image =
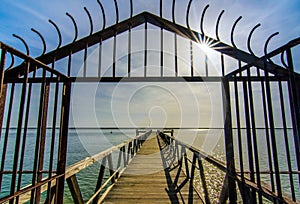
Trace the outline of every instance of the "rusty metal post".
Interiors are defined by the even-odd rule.
[[[299,92],[298,92],[300,88],[299,79],[296,78],[294,72],[293,60],[292,55],[291,49],[287,49],[287,56],[289,75],[288,86],[289,96],[290,106],[292,119],[294,138],[295,146],[295,150],[297,162],[298,172],[300,169],[300,113]],[[299,184],[300,182],[300,175],[298,174]]]
[[[64,82],[63,89],[63,94],[61,112],[60,132],[59,137],[58,157],[57,168],[57,174],[60,175],[64,175],[57,179],[56,193],[55,196],[55,203],[59,203],[63,204],[64,193],[65,175],[64,177],[66,166],[67,142],[69,125],[70,100],[71,88],[71,82],[68,80]]]
[[[226,163],[227,167],[228,183],[229,199],[230,203],[236,203],[237,199],[236,189],[235,176],[236,174],[235,169],[234,152],[233,145],[232,124],[231,108],[230,101],[230,91],[229,82],[227,78],[223,77],[222,80],[222,88],[223,104],[224,126],[225,145],[226,153]]]
[[[4,117],[4,110],[6,98],[7,86],[7,84],[4,84],[4,68],[5,64],[6,50],[1,47],[1,43],[0,45],[1,50],[0,67],[0,101],[0,130],[2,130],[2,126]],[[0,131],[0,137],[1,139],[1,135],[2,131]]]
[[[2,96],[3,85],[4,79],[4,70],[5,64],[6,54],[7,52],[5,48],[4,50],[1,46],[1,42],[0,45],[1,54],[0,63],[0,95]]]

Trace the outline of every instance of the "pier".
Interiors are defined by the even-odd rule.
[[[155,132],[150,135],[122,175],[104,199],[102,203],[183,203],[203,203],[193,186],[186,175],[181,170],[180,165],[172,156],[173,152],[158,134]]]
[[[91,15],[85,6],[84,10],[89,20],[90,34],[77,40],[78,30],[76,22],[71,14],[66,14],[74,28],[74,40],[62,46],[62,34],[54,21],[49,21],[57,33],[57,48],[47,52],[45,38],[38,31],[33,29],[43,43],[41,56],[32,57],[27,43],[21,36],[13,35],[25,46],[26,54],[0,41],[0,177],[0,203],[35,203],[60,204],[69,202],[77,204],[90,203],[225,203],[300,203],[300,75],[298,71],[300,38],[293,39],[268,53],[269,42],[279,33],[270,34],[264,45],[264,55],[260,57],[256,56],[251,47],[252,35],[260,24],[251,29],[247,39],[247,50],[242,50],[235,45],[235,28],[241,17],[234,21],[232,28],[228,30],[231,42],[224,43],[219,35],[219,26],[224,10],[216,16],[215,37],[208,36],[203,28],[206,11],[210,5],[204,6],[200,20],[200,30],[193,30],[189,21],[192,0],[188,2],[185,13],[186,25],[176,22],[176,0],[167,8],[172,10],[172,18],[164,17],[162,0],[159,15],[146,11],[133,15],[133,1],[129,0],[130,8],[130,17],[120,20],[118,2],[114,0],[116,22],[111,25],[106,25],[107,15],[101,1],[96,2],[101,10],[103,28],[95,32]],[[199,97],[199,104],[189,104],[169,110],[180,110],[180,116],[194,114],[209,103],[216,104],[216,109],[208,109],[214,114],[198,114],[201,122],[206,124],[214,115],[221,127],[201,126],[200,122],[194,127],[168,126],[157,120],[159,126],[146,125],[127,117],[132,127],[123,127],[116,120],[125,116],[118,113],[107,118],[116,126],[110,127],[95,127],[101,130],[109,130],[109,139],[122,129],[133,131],[125,139],[104,149],[96,142],[98,134],[87,141],[97,150],[83,158],[68,163],[68,145],[75,137],[70,137],[70,129],[76,130],[75,116],[80,107],[80,102],[74,93],[77,85],[88,84],[100,85],[111,84],[122,87],[129,84],[157,85],[166,84],[172,85],[188,98]],[[185,128],[195,132],[200,131],[208,133],[204,139],[197,133],[193,139],[199,143],[216,144],[219,152],[208,151],[205,146],[198,146],[188,142],[188,135],[179,132]],[[113,90],[102,95],[91,89],[81,89],[81,93],[92,91],[95,98],[81,97],[82,101],[113,96]],[[85,113],[87,123],[94,124],[98,118],[93,118],[99,105],[94,101],[94,113]],[[156,106],[138,112],[132,107],[132,116],[150,114]],[[116,110],[130,109],[129,104],[135,105],[131,97],[127,104],[116,105]],[[213,93],[203,94],[202,86],[214,86]],[[150,39],[156,39],[159,46],[155,53],[150,49],[153,43]],[[193,89],[189,96],[182,84],[193,84]],[[214,67],[208,59],[211,52],[216,56],[210,61],[218,61],[218,67]],[[116,97],[118,102],[125,102],[118,96],[133,94],[122,90]],[[168,89],[169,98],[175,98],[178,106],[180,98]],[[157,104],[163,103],[158,94],[150,96],[156,99]],[[125,47],[127,52],[122,58],[117,53]],[[218,129],[218,139],[208,132]],[[81,175],[89,176],[91,183],[87,186],[85,178]],[[138,97],[142,104],[151,98]],[[133,51],[134,46],[141,45],[143,49]],[[152,62],[158,62],[157,67],[153,68]],[[188,55],[187,60],[182,60],[183,55]],[[170,62],[169,68],[166,64],[166,57]],[[205,45],[209,51],[200,49]],[[108,57],[111,62],[104,64]],[[99,117],[107,117],[101,112]],[[159,115],[163,112],[160,106]],[[82,67],[78,71],[78,63]]]

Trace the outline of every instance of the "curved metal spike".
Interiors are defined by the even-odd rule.
[[[251,48],[251,39],[254,32],[259,26],[261,26],[260,22],[259,24],[256,25],[251,31],[248,37],[247,44],[248,49],[251,54],[254,55],[255,55]]]
[[[37,34],[41,39],[43,44],[43,50],[41,55],[40,56],[44,55],[46,51],[46,43],[44,38],[41,33],[36,30],[37,29],[31,28],[31,30]]]
[[[231,42],[234,48],[238,48],[237,47],[234,41],[234,32],[237,24],[242,18],[242,16],[238,16],[240,17],[235,21],[231,30]]]
[[[8,68],[6,69],[9,69],[13,67],[14,63],[14,56],[11,52],[10,54],[11,58],[11,62]]]
[[[274,33],[268,37],[268,38],[265,43],[264,48],[264,54],[267,55],[268,54],[267,47],[268,49],[268,45],[271,39],[275,36],[279,34],[279,32],[276,32]],[[272,63],[274,62],[269,58],[268,57],[269,62],[273,62]]]
[[[26,50],[26,54],[29,55],[30,55],[30,53],[28,45],[25,40],[21,37],[15,34],[12,34],[12,36],[20,40],[24,45]]]
[[[286,62],[285,63],[284,55],[285,51],[284,50],[281,54],[281,61],[284,67],[287,68],[288,68],[288,66]]]
[[[117,0],[114,0],[115,7],[116,17],[116,24],[118,24],[119,20],[119,12]]]
[[[200,30],[203,35],[204,33],[203,25],[204,21],[204,17],[207,10],[209,6],[209,4],[207,4],[202,13],[200,25]]]
[[[188,29],[190,30],[189,20],[189,16],[191,4],[193,0],[189,0],[188,6],[187,7],[186,20],[186,24]]]
[[[102,13],[103,23],[102,30],[104,30],[106,25],[106,20],[105,11],[103,6],[101,2],[99,1],[101,0],[97,0],[98,3],[100,7]]]
[[[75,32],[74,38],[73,41],[74,43],[77,39],[78,35],[78,28],[75,20],[72,15],[67,12],[66,14],[72,21],[74,26]]]
[[[175,18],[175,4],[176,0],[173,0],[172,7],[172,19],[173,23],[176,23]]]
[[[132,0],[130,0],[130,18],[134,17],[133,16],[133,4]]]
[[[59,39],[58,45],[56,49],[57,49],[61,46],[62,42],[62,36],[60,31],[57,25],[50,19],[49,18],[49,23],[51,23],[55,28],[57,32]]]
[[[90,35],[94,34],[93,33],[93,23],[92,18],[90,13],[86,7],[84,7],[84,9],[88,16],[90,24]]]
[[[218,17],[216,25],[216,31],[215,29],[216,35],[216,37],[218,41],[220,41],[219,32],[219,25],[221,18],[225,11],[226,10],[222,10]]]

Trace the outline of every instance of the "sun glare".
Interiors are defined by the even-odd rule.
[[[203,42],[199,44],[200,49],[205,53],[207,53],[211,51],[212,49],[209,44],[207,44]]]

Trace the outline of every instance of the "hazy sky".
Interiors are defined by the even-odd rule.
[[[222,127],[221,84],[203,83],[189,84],[185,82],[175,83],[114,84],[76,84],[73,88],[73,97],[71,117],[71,126],[149,126]],[[210,6],[205,17],[204,30],[207,35],[215,38],[215,26],[216,20],[221,10],[226,9],[220,24],[220,39],[230,45],[230,30],[235,20],[242,14],[243,18],[236,28],[235,40],[238,47],[243,50],[247,51],[247,37],[251,29],[259,22],[263,25],[253,34],[252,47],[257,56],[263,55],[264,44],[269,35],[277,31],[281,33],[270,42],[269,50],[272,50],[300,36],[300,0],[294,0],[214,0],[204,1],[194,0],[190,14],[190,24],[192,29],[200,31],[199,21],[203,9],[209,2]],[[74,36],[74,29],[71,21],[64,13],[70,12],[76,20],[79,30],[79,39],[89,34],[89,23],[88,18],[82,7],[87,6],[93,18],[94,32],[99,31],[102,26],[100,7],[95,0],[76,1],[70,0],[37,1],[31,0],[3,0],[0,9],[0,40],[24,52],[24,47],[19,40],[12,37],[12,32],[21,36],[29,43],[31,55],[35,57],[41,53],[41,42],[37,35],[30,30],[32,27],[40,31],[46,39],[48,52],[52,50],[57,46],[57,34],[54,28],[47,20],[51,19],[56,22],[62,33],[64,45],[71,42]],[[159,15],[159,0],[133,0],[134,8],[134,15],[144,11],[148,11]],[[155,69],[160,65],[156,57],[158,53],[159,43],[156,39],[154,29],[153,35],[149,35],[150,43],[149,65],[155,76]],[[140,54],[143,50],[138,40],[143,36],[137,30],[133,42],[133,50],[135,55],[133,64],[138,72],[142,60]],[[185,26],[185,14],[188,0],[176,0],[176,22]],[[102,0],[106,12],[107,26],[114,24],[115,20],[114,5],[113,1]],[[185,73],[185,68],[190,66],[186,62],[189,44],[182,39],[180,51],[181,72]],[[105,46],[103,65],[108,73],[111,67],[111,56],[111,42],[108,41]],[[129,0],[118,0],[120,13],[120,21],[127,19],[129,15]],[[171,10],[172,0],[163,0],[163,18],[171,19]],[[126,54],[127,47],[122,45],[118,51],[118,66],[121,67],[127,63],[122,60]],[[168,60],[168,56],[173,54],[167,50],[172,48],[172,44],[166,42],[165,51],[165,68],[172,67],[172,60]],[[92,67],[94,56],[97,56],[97,51],[92,51],[88,56]],[[213,67],[219,67],[213,56],[208,59]],[[204,58],[198,57],[195,62],[200,68]],[[122,40],[128,36],[118,36],[118,42],[121,46]],[[202,51],[195,45],[200,57]],[[210,73],[220,73],[212,68]],[[299,47],[294,53],[300,53]],[[167,41],[173,38],[166,37]],[[78,68],[83,64],[77,64]],[[230,59],[227,64],[231,65]],[[295,63],[300,65],[299,60]],[[295,67],[299,72],[300,68]],[[60,65],[65,65],[62,61]]]

